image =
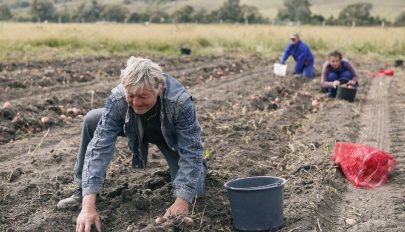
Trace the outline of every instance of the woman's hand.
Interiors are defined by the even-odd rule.
[[[189,204],[186,200],[179,198],[177,198],[173,204],[166,210],[166,212],[163,217],[158,217],[155,222],[158,224],[161,224],[165,222],[170,218],[176,217],[178,216],[182,217],[183,221],[188,225],[192,225],[193,224],[193,220],[192,218],[187,216],[188,214],[188,210]]]
[[[350,85],[355,86],[356,85],[356,81],[350,80],[350,82],[349,80],[347,84]]]
[[[340,84],[340,81],[339,80],[335,80],[335,82],[334,80],[332,84],[333,88],[337,88]]]

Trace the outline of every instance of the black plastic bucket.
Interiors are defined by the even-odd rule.
[[[403,66],[403,60],[402,59],[398,59],[394,61],[394,65],[395,67],[399,67]]]
[[[191,55],[191,49],[187,47],[181,47],[180,49],[180,53],[183,55]]]
[[[346,100],[350,102],[354,102],[357,91],[357,88],[352,88],[342,87],[338,86],[337,89],[336,98],[341,99],[342,99]]]
[[[241,231],[262,231],[280,228],[283,224],[283,206],[284,194],[283,190],[286,180],[278,177],[264,176],[256,176],[236,179],[226,182],[224,186],[228,189],[228,193],[233,221],[234,228]]]

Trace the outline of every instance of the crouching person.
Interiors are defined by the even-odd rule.
[[[346,85],[354,87],[358,85],[358,77],[351,63],[347,59],[342,59],[342,55],[339,51],[334,51],[328,54],[328,61],[324,65],[322,69],[321,78],[321,88],[331,97],[335,97],[336,95],[337,86]]]
[[[280,61],[283,65],[291,55],[296,62],[296,64],[292,73],[293,75],[298,76],[303,75],[308,78],[312,78],[314,75],[314,58],[312,53],[308,45],[302,41],[297,33],[293,33],[290,37],[291,42],[284,50]]]
[[[76,222],[76,232],[89,231],[93,223],[100,232],[100,217],[96,210],[96,196],[101,192],[105,177],[106,169],[113,157],[117,136],[127,136],[129,149],[133,154],[132,167],[137,168],[144,168],[147,164],[148,143],[155,144],[162,153],[168,164],[174,189],[175,201],[165,212],[163,216],[158,218],[157,222],[163,222],[170,216],[180,215],[186,217],[188,214],[189,204],[194,196],[202,194],[204,190],[207,167],[206,162],[203,158],[203,146],[201,140],[201,129],[196,114],[191,95],[187,91],[179,82],[172,77],[163,73],[159,65],[148,59],[129,57],[126,68],[121,71],[121,84],[114,88],[107,100],[104,108],[91,111],[85,116],[82,129],[80,146],[74,170],[74,175],[77,189],[71,197],[62,200],[58,203],[57,208],[65,208],[81,204],[82,208]]]

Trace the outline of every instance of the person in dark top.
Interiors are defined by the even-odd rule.
[[[321,76],[321,88],[331,97],[336,97],[336,90],[338,86],[343,85],[350,87],[354,87],[358,85],[358,77],[352,64],[346,59],[342,59],[342,54],[338,51],[334,51],[328,54],[328,59],[323,66]]]
[[[294,75],[299,75],[303,74],[305,77],[312,78],[314,75],[314,58],[310,49],[308,45],[302,41],[297,33],[294,33],[290,35],[291,43],[285,48],[282,56],[280,60],[281,64],[285,64],[286,60],[291,56],[293,57],[296,62],[296,64],[292,73]]]

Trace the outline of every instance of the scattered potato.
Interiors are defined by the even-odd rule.
[[[68,108],[66,111],[67,114],[69,115],[78,116],[76,115],[81,115],[82,113],[83,112],[79,109],[75,107],[73,108]]]
[[[12,104],[11,103],[7,101],[7,103],[6,101],[3,105],[3,109],[8,109],[12,108]]]
[[[190,226],[194,224],[194,222],[192,218],[190,217],[184,217],[183,221],[184,221],[185,224]]]
[[[48,124],[50,122],[50,118],[46,116],[45,116],[41,118],[41,122],[44,124]]]
[[[312,100],[312,103],[311,103],[313,107],[319,107],[320,104],[318,100],[316,99]]]

